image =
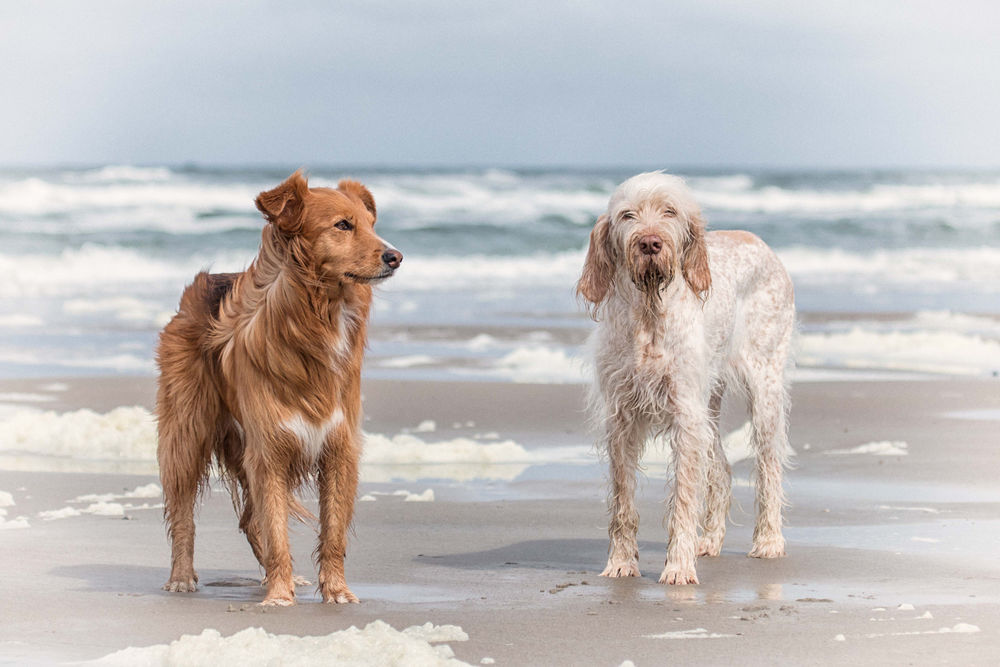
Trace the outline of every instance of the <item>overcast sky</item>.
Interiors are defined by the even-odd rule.
[[[817,166],[1000,166],[1000,1],[676,1],[482,2],[473,0],[357,1],[266,0],[84,1],[2,0],[0,10],[0,164],[117,163],[460,165]]]

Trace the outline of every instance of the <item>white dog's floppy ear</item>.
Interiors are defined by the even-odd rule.
[[[577,294],[582,296],[593,305],[592,314],[596,312],[596,308],[605,298],[610,287],[614,274],[614,268],[611,255],[610,244],[610,223],[607,215],[601,215],[597,221],[590,235],[590,242],[581,277],[577,285]]]
[[[691,290],[699,297],[711,287],[711,274],[709,266],[707,248],[705,240],[705,224],[700,214],[697,212],[691,216],[690,225],[690,237],[685,247],[681,261],[682,273]]]
[[[300,168],[283,183],[270,191],[261,192],[255,201],[257,207],[268,221],[287,233],[297,233],[302,225],[301,217],[303,210],[303,203],[309,190],[307,181]]]

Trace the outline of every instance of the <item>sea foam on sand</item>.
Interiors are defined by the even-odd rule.
[[[15,506],[15,503],[12,494],[5,491],[0,491],[0,530],[26,528],[31,527],[26,517],[22,516],[9,520],[6,518],[8,510],[6,508]]]
[[[90,665],[131,667],[181,665],[189,666],[244,665],[282,665],[287,666],[325,664],[334,664],[347,666],[386,665],[405,667],[459,666],[470,664],[455,659],[451,647],[440,642],[468,641],[468,636],[459,626],[425,624],[398,631],[383,621],[377,620],[360,629],[353,627],[323,636],[274,635],[261,628],[247,628],[228,637],[213,629],[206,629],[199,635],[185,635],[171,643],[138,648],[130,647],[86,664]]]
[[[88,410],[59,413],[22,408],[0,422],[0,460],[7,469],[104,472],[111,471],[156,474],[156,420],[145,407],[120,407],[103,414]],[[479,439],[460,437],[448,440],[427,441],[412,433],[403,433],[393,436],[365,433],[361,477],[362,482],[384,482],[425,479],[444,479],[462,481],[477,479],[513,480],[530,466],[546,464],[582,465],[597,461],[590,437],[580,444],[557,447],[528,448],[510,439],[484,442]],[[749,422],[726,436],[723,443],[731,464],[748,457]],[[137,489],[129,494],[101,494],[77,498],[70,502],[108,503],[117,498],[154,498],[160,491],[151,487]],[[669,461],[669,447],[660,439],[649,442],[645,455],[658,464]],[[418,430],[431,434],[434,423],[427,421]],[[56,518],[72,515],[71,511],[58,511],[45,518]],[[122,509],[143,509],[136,505]]]

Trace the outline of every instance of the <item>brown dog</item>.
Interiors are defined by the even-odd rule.
[[[358,182],[342,180],[336,189],[310,187],[300,171],[279,186],[258,196],[255,203],[267,220],[258,255],[246,272],[226,274],[199,273],[182,295],[178,313],[163,330],[156,356],[160,372],[157,400],[159,441],[158,456],[172,555],[171,575],[163,589],[174,592],[195,591],[197,578],[193,565],[195,500],[207,483],[213,457],[230,489],[241,527],[265,573],[266,605],[294,605],[293,576],[287,529],[288,515],[309,516],[292,492],[314,473],[319,481],[320,533],[318,550],[319,588],[325,602],[358,602],[344,580],[346,532],[352,518],[359,473],[361,408],[360,375],[373,284],[391,276],[402,260],[402,254],[375,234],[376,207],[371,193]]]

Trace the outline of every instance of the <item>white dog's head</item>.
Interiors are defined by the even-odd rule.
[[[621,277],[626,276],[636,289],[643,293],[650,303],[658,302],[661,288],[681,274],[692,291],[699,296],[710,288],[711,280],[704,236],[705,226],[700,209],[682,178],[658,172],[649,172],[634,176],[620,185],[610,198],[607,213],[600,217],[591,233],[589,249],[577,290],[596,309],[606,298],[613,285],[623,287]]]

